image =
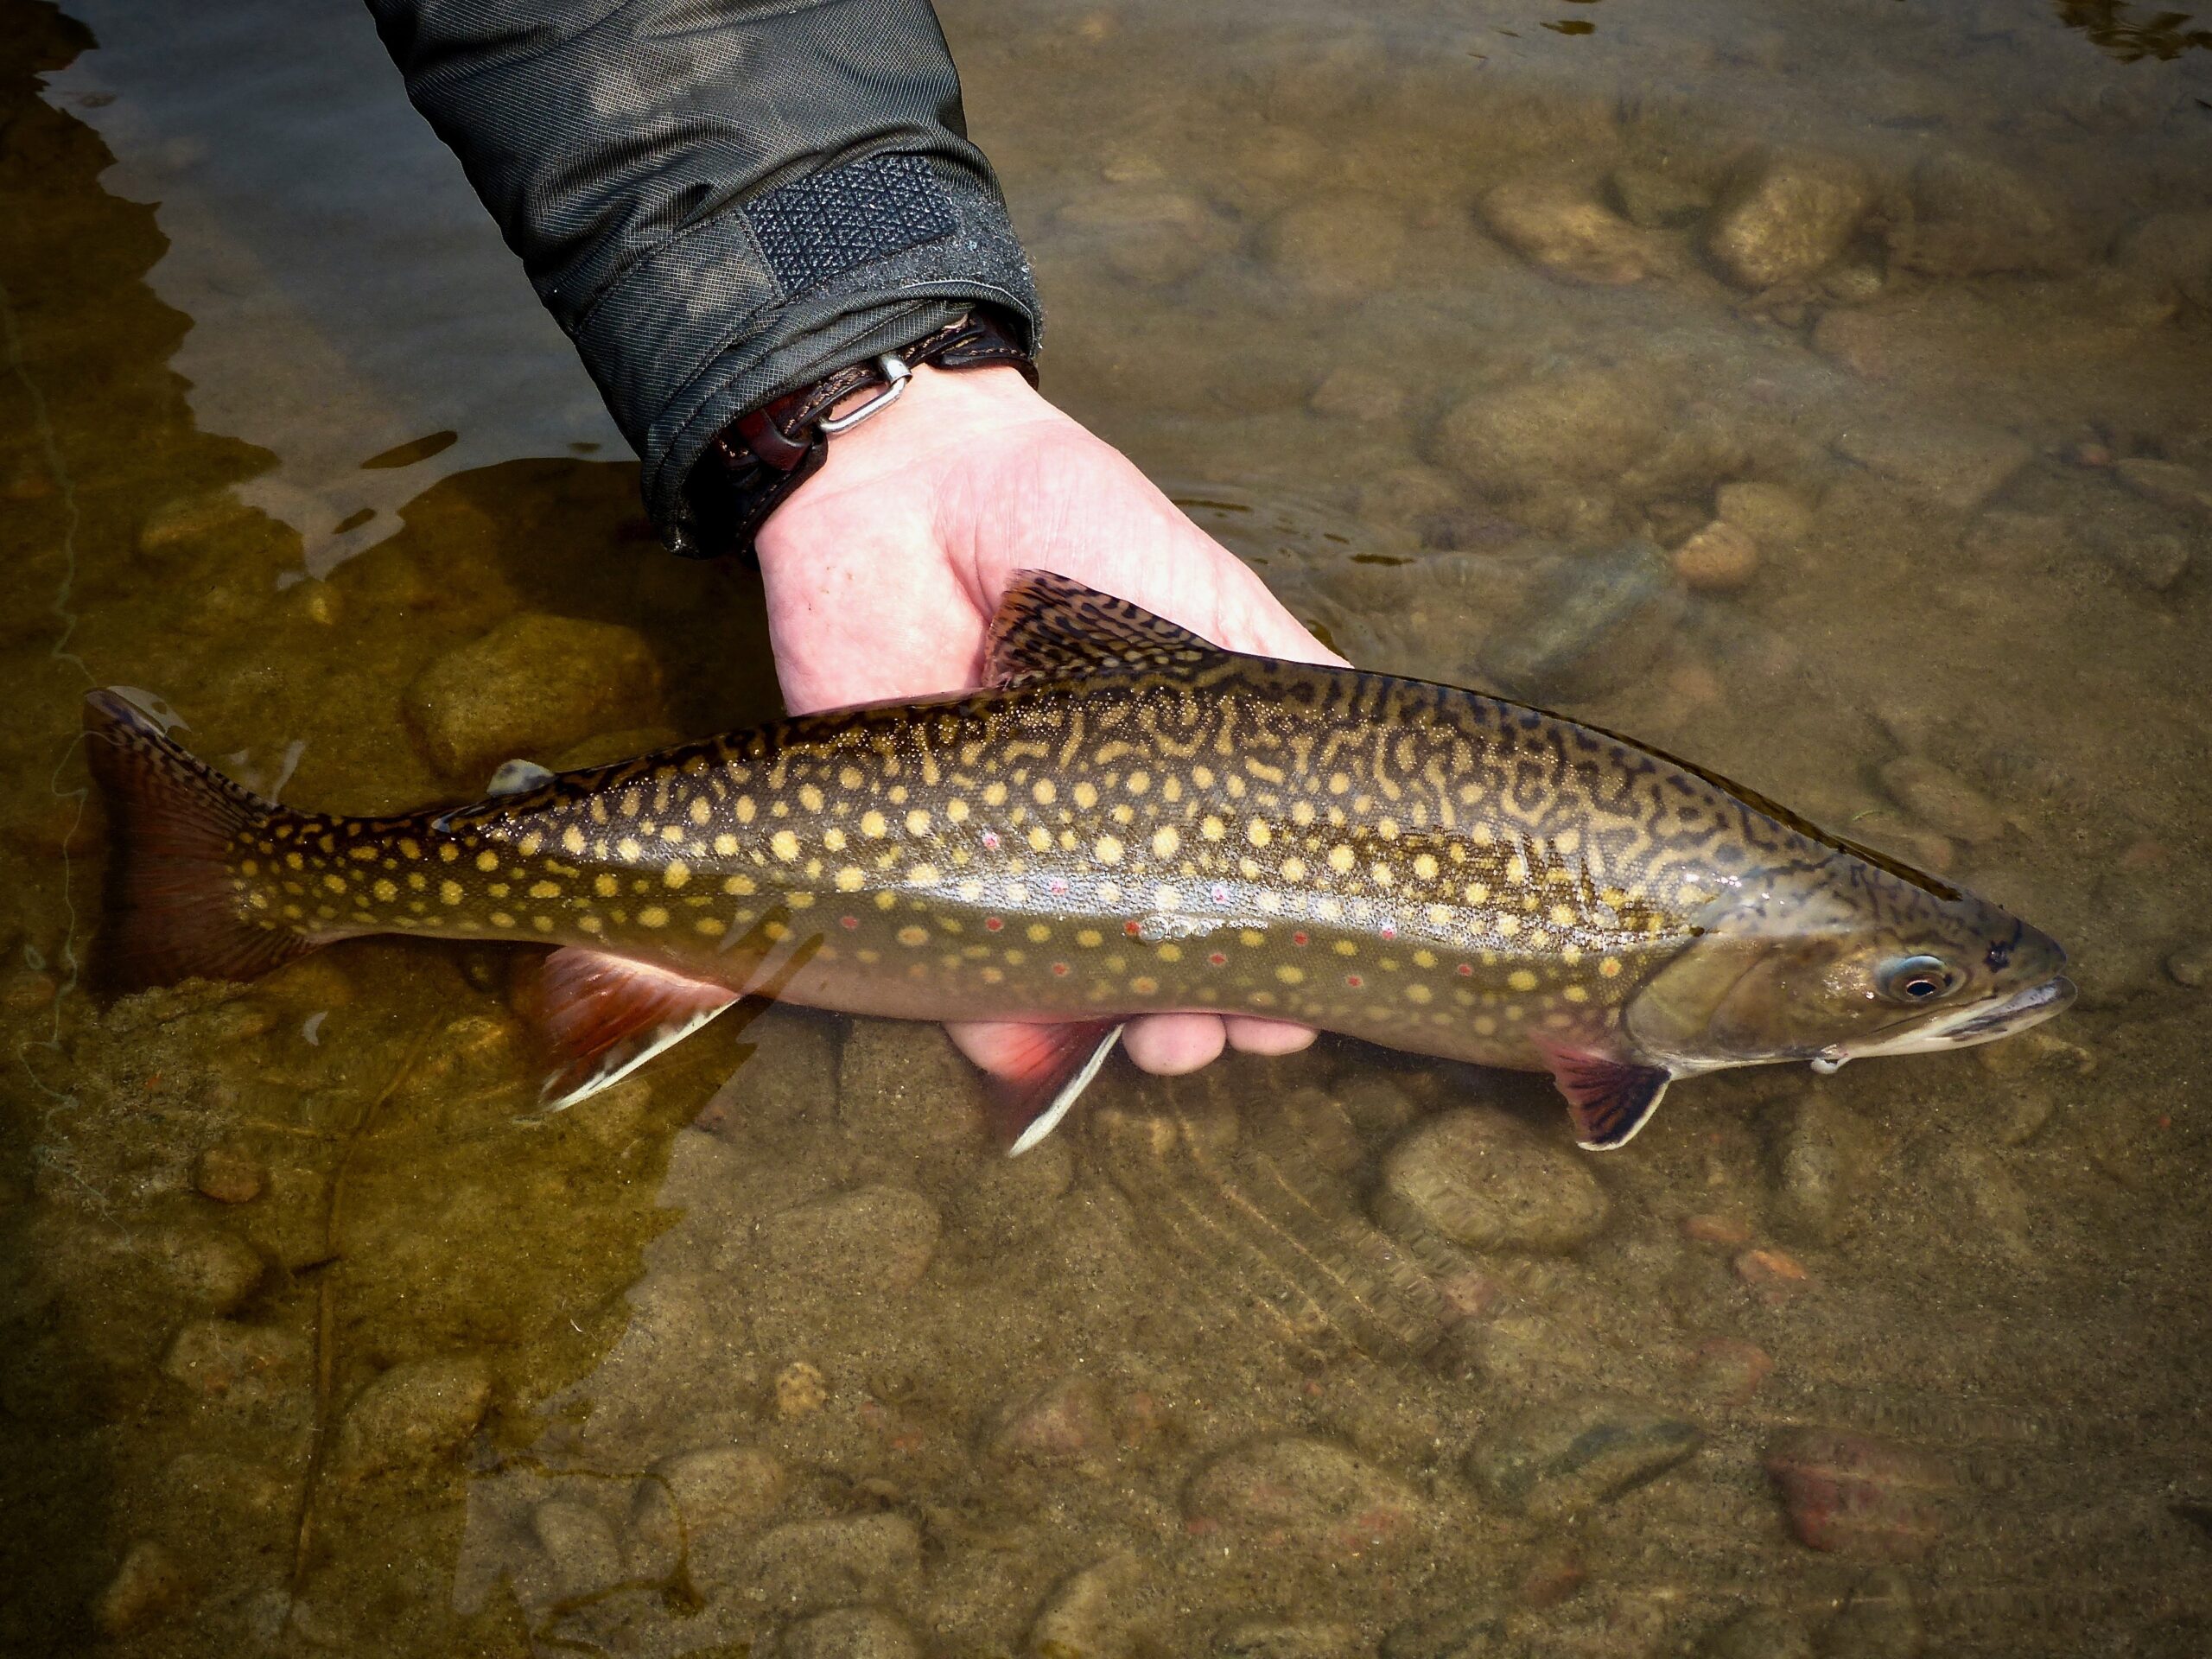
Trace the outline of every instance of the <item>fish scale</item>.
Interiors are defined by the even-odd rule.
[[[1145,1011],[1215,1010],[1274,1016],[1421,1053],[1554,1072],[1571,1100],[1598,1113],[1585,1143],[1611,1144],[1634,1132],[1669,1077],[1759,1059],[1849,1056],[1846,1044],[1809,1041],[1806,1007],[1827,1009],[1847,1036],[1891,1028],[1833,992],[1869,951],[1936,961],[2000,1015],[2016,986],[2051,982],[2063,953],[1999,911],[1815,829],[1726,780],[1610,734],[1484,694],[1363,671],[1227,653],[1141,611],[1053,577],[1018,582],[994,634],[993,688],[928,702],[821,713],[556,778],[458,810],[366,820],[297,813],[256,801],[112,709],[96,715],[95,770],[125,804],[156,786],[212,818],[230,935],[215,968],[233,970],[364,932],[540,942],[588,954],[591,995],[609,1001],[624,963],[677,1001],[759,992],[858,1014],[943,1020],[1009,1020],[1108,1031]],[[192,950],[144,905],[135,913],[143,977],[173,976]],[[1770,988],[1759,1009],[1771,1030],[1742,1036],[1744,986],[1787,980],[1802,1007]]]

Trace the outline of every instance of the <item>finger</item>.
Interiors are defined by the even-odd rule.
[[[1226,1036],[1221,1017],[1211,1014],[1179,1013],[1144,1016],[1131,1022],[1124,1033],[1123,1046],[1133,1062],[1146,1071],[1171,1077],[1197,1071],[1220,1056],[1225,1045]]]
[[[944,1029],[956,1047],[973,1064],[992,1077],[1010,1077],[1019,1071],[1014,1057],[1027,1050],[1029,1033],[1022,1023],[1011,1021],[947,1021]]]
[[[1226,1037],[1230,1046],[1243,1052],[1267,1056],[1281,1056],[1300,1052],[1313,1045],[1318,1034],[1314,1029],[1281,1020],[1252,1016],[1233,1015],[1225,1017]]]

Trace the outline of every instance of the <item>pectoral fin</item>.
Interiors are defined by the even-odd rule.
[[[552,1066],[541,1090],[541,1103],[549,1110],[564,1109],[613,1084],[697,1029],[740,999],[726,986],[691,979],[626,958],[567,946],[550,952],[531,974],[517,999],[518,1009],[537,1031],[549,1052]]]
[[[1114,1020],[1027,1025],[991,1025],[988,1056],[975,1055],[992,1077],[993,1116],[1011,1157],[1029,1151],[1050,1135],[1101,1070],[1121,1036],[1123,1026]]]
[[[1649,1122],[1672,1077],[1664,1069],[1616,1060],[1580,1050],[1548,1044],[1538,1045],[1559,1090],[1567,1101],[1579,1144],[1586,1150],[1612,1150],[1626,1144]]]

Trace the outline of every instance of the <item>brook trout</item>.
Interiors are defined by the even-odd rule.
[[[1271,1015],[1412,1052],[1553,1074],[1586,1147],[1618,1147],[1643,1127],[1671,1080],[1731,1066],[1950,1050],[2007,1035],[2061,1011],[2074,995],[2056,942],[1988,903],[1830,835],[1697,767],[1539,709],[1439,684],[1230,653],[1147,612],[1053,575],[1025,573],[1008,593],[991,634],[988,689],[931,701],[817,714],[578,772],[501,768],[507,791],[465,807],[376,819],[325,816],[271,805],[207,769],[114,693],[88,698],[89,755],[117,823],[105,956],[124,988],[197,976],[244,980],[333,940],[387,932],[550,945],[521,998],[554,1057],[545,1101],[573,1104],[751,993],[871,1016],[1011,1020],[1039,1028],[1019,1097],[1027,1145],[1056,1122],[1137,1012],[1200,1009]]]

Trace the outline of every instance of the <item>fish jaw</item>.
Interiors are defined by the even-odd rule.
[[[2012,1036],[2061,1014],[2074,1001],[2078,991],[2070,978],[2058,975],[2007,995],[1969,1004],[1895,1037],[1834,1045],[1813,1060],[1815,1070],[1830,1074],[1852,1059],[1884,1056],[1949,1052]]]

